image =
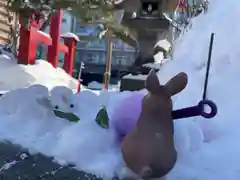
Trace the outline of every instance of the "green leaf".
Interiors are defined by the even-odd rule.
[[[95,121],[98,122],[96,123],[102,127],[102,128],[107,129],[109,128],[109,119],[107,111],[105,107],[106,106],[102,106],[97,115]]]
[[[67,120],[71,122],[78,122],[80,120],[79,117],[78,118],[75,114],[71,113],[68,113],[56,110],[53,110],[53,111],[55,115],[56,116],[60,118],[62,118]]]

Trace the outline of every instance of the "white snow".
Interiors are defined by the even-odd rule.
[[[212,31],[216,34],[214,43],[207,97],[218,105],[218,113],[215,118],[207,120],[201,117],[189,118],[175,121],[175,144],[179,154],[177,163],[173,170],[167,175],[167,180],[204,180],[208,179],[225,180],[237,180],[240,176],[239,156],[240,148],[239,139],[240,133],[239,129],[240,123],[239,117],[240,107],[238,99],[240,88],[239,78],[240,74],[239,63],[240,49],[240,27],[236,21],[240,14],[240,2],[236,0],[223,1],[219,0],[212,0],[207,15],[201,15],[194,19],[192,29],[179,38],[176,44],[173,59],[164,65],[159,73],[161,83],[165,82],[180,71],[187,72],[189,79],[189,84],[185,90],[173,98],[175,109],[195,105],[201,100],[208,52],[209,41]],[[18,89],[20,96],[25,95],[25,103],[17,110],[13,108],[11,114],[1,112],[0,131],[0,140],[7,140],[13,143],[19,144],[33,152],[40,152],[48,156],[53,156],[57,162],[62,164],[69,163],[75,164],[77,169],[82,169],[106,177],[111,177],[117,173],[121,176],[124,171],[120,152],[113,140],[113,132],[103,129],[96,124],[94,119],[102,103],[106,106],[110,116],[117,103],[132,92],[117,92],[102,90],[98,95],[90,91],[86,90],[78,94],[73,94],[65,88],[57,87],[51,92],[50,105],[46,101],[48,97],[43,87],[33,88]],[[52,88],[57,85],[70,87],[69,78],[65,76],[60,78],[59,70],[53,71],[49,65],[39,61],[38,68],[18,66],[4,61],[0,61],[0,90],[21,88],[36,83],[42,84]],[[61,107],[66,110],[66,104],[75,104],[74,108],[68,111],[76,113],[80,118],[79,123],[71,123],[63,119],[54,116],[50,109],[58,100]],[[9,102],[10,107],[23,101],[14,91],[10,91]],[[1,68],[1,63],[8,64],[8,68]],[[5,103],[4,98],[0,100],[0,105]]]
[[[76,34],[69,32],[67,32],[61,35],[62,38],[72,38],[76,40],[76,41],[80,41],[78,36]]]
[[[88,83],[88,88],[91,89],[102,89],[103,87],[104,86],[100,83],[95,81],[91,81],[93,82]]]
[[[104,88],[103,84],[100,83],[95,81],[91,81],[93,82],[88,83],[88,86],[86,86],[94,92],[94,90],[100,90]],[[118,91],[119,89],[119,84],[109,84],[108,90],[111,91]]]
[[[130,74],[123,76],[123,79],[129,79],[142,80],[146,80],[147,75],[143,75],[141,74],[137,75]]]
[[[218,105],[218,113],[216,117],[208,120],[198,117],[184,120],[176,121],[175,125],[184,127],[176,128],[181,131],[185,131],[185,125],[189,126],[189,122],[195,122],[196,126],[201,127],[205,141],[199,150],[185,155],[186,157],[180,159],[174,169],[169,175],[169,179],[188,180],[193,179],[197,180],[212,179],[224,180],[227,179],[238,179],[240,176],[239,166],[240,158],[239,154],[240,150],[240,144],[238,143],[240,119],[238,114],[240,107],[238,99],[240,90],[239,78],[240,74],[238,61],[240,53],[239,47],[240,43],[240,26],[233,20],[240,15],[240,2],[233,0],[224,1],[216,0],[210,1],[209,12],[205,15],[201,15],[193,20],[193,27],[183,36],[176,42],[175,52],[172,60],[167,63],[163,67],[159,73],[160,82],[164,82],[171,77],[181,71],[188,73],[189,77],[189,83],[186,89],[178,96],[174,98],[174,104],[175,108],[185,107],[197,104],[202,96],[208,53],[209,42],[211,33],[215,33],[215,38],[213,48],[207,97]],[[190,132],[188,136],[194,136]]]
[[[78,81],[67,74],[64,70],[60,68],[56,68],[56,69],[50,64],[46,61],[42,60],[37,60],[35,65],[20,65],[15,61],[11,60],[10,61],[8,56],[6,55],[0,55],[0,92],[3,92],[16,89],[18,88],[27,87],[33,84],[41,84],[47,86],[51,90],[54,86],[58,86],[63,85],[75,90],[77,89]]]
[[[0,172],[6,170],[10,169],[10,168],[19,162],[20,161],[14,160],[13,161],[6,163],[1,167],[0,168]],[[21,154],[20,155],[20,159],[23,160],[27,158],[29,156],[27,154],[23,153]]]
[[[167,52],[170,50],[171,46],[170,42],[168,40],[164,39],[165,40],[161,40],[156,43],[154,47],[156,48],[158,46],[162,48]]]

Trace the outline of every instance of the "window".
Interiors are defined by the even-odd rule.
[[[124,66],[128,65],[127,57],[124,55],[117,55],[116,58],[116,60],[115,60],[118,65],[124,65]]]
[[[67,19],[66,18],[62,18],[62,23],[66,23],[67,21]]]
[[[106,54],[102,53],[101,53],[99,57],[99,64],[105,64],[106,62]]]
[[[95,55],[97,54],[91,53],[87,55],[87,63],[91,63],[96,64],[94,63],[99,63],[99,56]]]
[[[122,65],[121,60],[122,59],[116,58],[116,61],[118,65]]]
[[[75,32],[80,34],[87,35],[87,31],[85,26],[81,25],[76,25]]]
[[[111,60],[111,64],[114,65],[118,65],[117,58],[114,56],[112,56]]]
[[[92,54],[88,54],[87,57],[87,61],[91,63],[92,61],[93,63],[93,55]]]
[[[114,39],[113,42],[113,48],[116,49],[123,49],[124,47],[122,41],[118,40],[119,39]]]
[[[125,66],[129,65],[128,64],[128,60],[125,58],[124,57],[121,61],[121,64]]]
[[[86,48],[89,42],[89,41],[82,40],[77,43],[77,48]]]

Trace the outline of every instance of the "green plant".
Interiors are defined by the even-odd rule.
[[[109,128],[109,119],[107,111],[105,106],[102,106],[99,111],[97,115],[95,121],[98,122],[96,123],[102,127],[102,128],[107,129]]]
[[[60,118],[66,119],[67,120],[71,122],[77,122],[81,119],[79,117],[74,114],[70,112],[69,113],[56,110],[53,110],[53,111],[55,115],[56,116]]]

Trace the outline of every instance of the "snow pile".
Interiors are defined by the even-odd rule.
[[[19,144],[28,149],[31,153],[40,152],[48,156],[52,156],[58,163],[65,164],[74,164],[79,169],[94,173],[103,177],[112,177],[116,175],[122,176],[125,172],[121,155],[120,150],[116,144],[113,129],[108,130],[100,127],[95,121],[97,113],[102,105],[106,106],[110,119],[117,104],[124,98],[128,97],[134,92],[118,92],[102,90],[98,95],[91,91],[84,91],[74,95],[70,89],[61,86],[53,88],[50,93],[46,87],[39,85],[34,85],[27,88],[18,89],[7,93],[0,98],[0,112],[1,116],[0,127],[0,140],[6,140],[16,144]],[[52,109],[75,113],[81,120],[76,123],[72,123],[64,119],[59,118],[54,115]],[[182,153],[186,153],[194,145],[194,149],[198,148],[193,142],[201,145],[202,139],[196,142],[197,138],[190,139],[191,142],[186,145],[181,145],[185,136],[182,138],[176,138],[176,147],[185,147],[180,149]],[[48,104],[47,99],[50,99],[50,104]]]
[[[103,87],[103,85],[102,84],[95,81],[92,82],[91,81],[88,85],[88,88],[91,89],[102,89]]]
[[[103,89],[103,87],[104,85],[98,82],[94,81],[91,82],[87,84],[89,85],[87,87],[92,90],[94,91],[95,90],[99,90]],[[115,85],[111,84],[109,84],[108,90],[112,91],[116,91],[119,90],[119,84]]]
[[[68,87],[76,91],[78,82],[73,78],[66,73],[63,69],[59,68],[56,69],[53,67],[47,62],[43,60],[37,60],[35,65],[20,65],[16,63],[17,62],[12,60],[6,55],[0,55],[0,91],[2,92],[12,90],[19,88],[26,87],[33,84],[41,84],[46,86],[50,89],[54,87],[54,86],[63,85]]]
[[[114,176],[116,172],[119,172],[122,166],[121,155],[118,148],[115,143],[113,136],[113,132],[102,128],[95,122],[95,118],[101,105],[106,105],[110,112],[111,106],[123,97],[125,93],[101,91],[99,96],[90,91],[84,91],[78,94],[74,94],[68,89],[64,87],[56,87],[50,92],[50,96],[46,87],[39,85],[34,85],[27,88],[20,89],[6,93],[0,100],[1,117],[0,136],[0,140],[6,140],[16,144],[19,144],[29,149],[30,152],[40,152],[48,156],[53,156],[58,163],[65,164],[74,164],[80,169],[95,173],[98,175],[110,177]],[[58,106],[57,110],[67,111],[70,104],[74,105],[71,111],[80,117],[79,123],[72,123],[64,119],[56,117],[51,110]],[[50,98],[50,105],[45,101]]]
[[[123,76],[123,78],[128,79],[142,80],[146,80],[147,75],[141,75],[143,74],[135,75],[130,74]]]
[[[170,179],[186,180],[191,179],[201,180],[208,179],[216,179],[220,180],[229,179],[238,179],[240,175],[239,170],[240,155],[239,157],[240,147],[238,142],[240,121],[238,113],[240,108],[237,98],[239,96],[240,88],[239,78],[240,74],[239,66],[240,26],[233,20],[240,15],[240,6],[239,1],[232,0],[226,1],[212,0],[209,8],[209,12],[205,15],[201,15],[193,20],[193,27],[182,37],[178,41],[175,48],[174,59],[165,64],[159,73],[159,77],[162,83],[181,71],[186,72],[189,76],[189,83],[186,89],[178,96],[174,97],[174,105],[176,109],[194,105],[196,105],[202,97],[206,68],[210,36],[212,32],[215,33],[215,39],[213,47],[208,89],[207,98],[214,101],[218,107],[218,115],[213,119],[206,120],[201,117],[192,118],[192,122],[190,119],[176,121],[175,126],[183,126],[179,129],[185,132],[185,127],[192,123],[198,126],[202,127],[203,134],[206,142],[200,150],[186,155],[186,157],[179,161],[174,169],[169,175]],[[187,135],[192,136],[192,132]]]

